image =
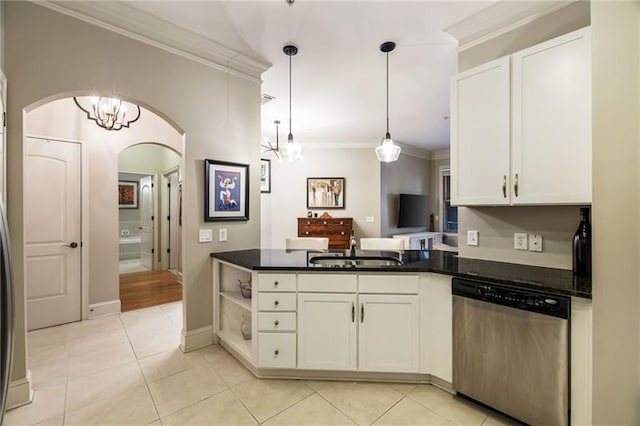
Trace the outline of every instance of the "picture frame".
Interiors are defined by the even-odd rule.
[[[307,177],[307,209],[345,209],[345,177]]]
[[[118,181],[118,207],[121,209],[138,209],[138,182],[132,181]]]
[[[213,221],[249,221],[249,165],[244,164],[205,159],[205,205],[204,220],[208,222]]]
[[[267,159],[261,159],[260,168],[260,187],[261,193],[271,193],[271,160]]]

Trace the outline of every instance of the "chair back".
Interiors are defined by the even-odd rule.
[[[296,238],[286,238],[285,245],[287,250],[327,250],[329,245],[329,238],[323,237],[300,237]]]
[[[389,250],[396,251],[404,249],[404,240],[397,238],[360,238],[360,249],[365,250]]]

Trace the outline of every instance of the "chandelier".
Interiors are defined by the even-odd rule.
[[[124,127],[129,128],[130,124],[138,120],[141,113],[140,107],[135,104],[115,98],[99,97],[83,97],[79,98],[73,97],[75,103],[86,115],[88,119],[95,121],[98,126],[108,130],[119,130]]]

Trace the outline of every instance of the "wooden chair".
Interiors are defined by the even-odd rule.
[[[327,250],[329,245],[329,238],[323,237],[299,237],[295,238],[286,238],[285,245],[287,250]]]

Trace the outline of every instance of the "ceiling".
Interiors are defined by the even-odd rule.
[[[495,1],[357,1],[353,2],[297,0],[291,7],[284,0],[274,1],[168,1],[126,2],[131,6],[183,27],[247,55],[264,59],[273,65],[263,76],[262,93],[276,97],[262,106],[262,133],[271,140],[275,139],[275,119],[281,120],[280,139],[285,141],[288,130],[288,58],[282,51],[282,46],[292,43],[299,47],[299,53],[292,58],[292,133],[301,144],[322,144],[377,145],[385,133],[385,55],[378,49],[381,43],[389,40],[397,42],[397,48],[389,54],[390,80],[389,96],[390,130],[395,141],[429,151],[445,148],[449,145],[449,80],[457,69],[457,43],[443,29],[491,5]]]

